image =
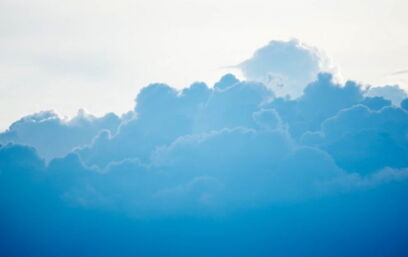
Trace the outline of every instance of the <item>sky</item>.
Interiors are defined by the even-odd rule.
[[[138,1],[120,0],[116,1],[70,0],[53,1],[49,0],[26,1],[22,0],[3,0],[0,4],[0,93],[0,109],[9,111],[2,111],[0,129],[4,130],[14,121],[25,115],[43,110],[53,109],[61,115],[72,117],[81,108],[100,116],[111,110],[119,114],[132,109],[134,96],[143,87],[153,82],[163,82],[181,89],[196,81],[203,81],[209,84],[215,83],[226,71],[242,76],[236,65],[251,57],[256,50],[266,45],[272,40],[288,40],[295,38],[323,52],[342,79],[351,79],[375,86],[399,84],[403,88],[408,88],[407,76],[408,37],[405,32],[408,19],[405,13],[408,4],[404,1],[342,1],[340,5],[338,1],[272,1],[210,0]]]
[[[283,257],[408,256],[408,100],[405,58],[406,52],[404,2],[345,2],[340,5],[330,1],[275,2],[251,1],[45,1],[2,1],[0,11],[0,103],[1,107],[0,160],[0,256],[42,257],[65,256],[125,257],[236,256]]]

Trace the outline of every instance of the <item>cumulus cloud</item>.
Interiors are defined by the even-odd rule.
[[[344,86],[333,81],[333,76],[328,73],[321,73],[317,76],[317,80],[311,83],[305,88],[302,96],[297,99],[292,100],[283,98],[276,98],[268,104],[268,107],[276,109],[284,121],[288,124],[288,128],[293,137],[297,138],[303,135],[303,133],[310,131],[318,131],[323,121],[333,116],[341,110],[359,103],[363,100],[361,86],[351,81],[346,82]]]
[[[341,256],[358,253],[363,255],[374,252],[373,256],[399,256],[401,252],[405,254],[406,228],[407,170],[383,170],[369,176],[351,174],[345,177],[328,154],[313,148],[301,148],[289,154],[286,149],[271,161],[266,154],[256,159],[263,162],[262,168],[279,161],[279,156],[288,155],[285,161],[273,172],[247,168],[252,155],[241,161],[231,153],[227,160],[220,159],[215,161],[223,166],[216,166],[206,175],[195,176],[199,170],[194,169],[191,179],[187,179],[189,171],[170,168],[194,165],[194,161],[187,158],[162,170],[145,166],[136,160],[125,160],[119,163],[113,163],[104,171],[84,167],[76,154],[52,161],[47,167],[35,153],[34,149],[24,146],[8,145],[0,149],[1,166],[0,199],[2,210],[0,217],[1,237],[0,251],[8,255],[29,256],[36,254],[43,256],[67,256],[73,253],[79,256],[117,256],[120,248],[120,256],[188,256],[195,253],[205,243],[206,247],[198,256],[210,256],[216,252],[236,255],[256,252],[258,256],[268,256],[272,253],[284,256],[297,256],[306,252],[318,256],[326,256],[328,247],[337,251],[331,256]],[[161,150],[162,157],[183,152],[178,148],[184,148],[191,155],[197,156],[201,144],[208,149],[225,134],[237,135],[249,132],[239,129],[204,136],[199,139],[192,137],[179,140],[172,145]],[[223,150],[232,150],[239,144],[231,138]],[[248,143],[258,140],[253,131],[246,135]],[[392,240],[391,244],[374,244],[379,240]],[[136,211],[131,216],[123,214],[131,208]],[[229,208],[236,208],[233,215],[224,212]],[[218,153],[214,153],[205,160],[216,159]],[[263,132],[273,137],[280,137],[274,132]],[[342,193],[326,194],[334,188]],[[325,244],[311,247],[316,240]],[[260,135],[259,142],[266,138]],[[239,163],[230,163],[231,158]],[[169,164],[166,159],[161,165]],[[338,239],[343,242],[339,248]],[[225,238],[233,240],[231,244]],[[289,247],[295,244],[297,249]]]
[[[391,85],[385,85],[387,86],[378,87],[374,87],[370,88],[367,92],[367,96],[377,96],[385,98],[391,100],[393,104],[398,106],[401,102],[404,99],[408,97],[407,92],[403,89],[401,88],[397,85],[389,86]]]
[[[373,111],[362,105],[357,105],[350,108],[340,111],[337,115],[326,120],[322,125],[322,131],[318,137],[317,142],[332,155],[341,167],[347,170],[362,173],[376,171],[384,167],[401,168],[408,166],[408,143],[407,139],[408,117],[408,113],[404,110],[394,107],[385,107],[377,111]],[[308,137],[309,140],[313,141],[312,137]]]
[[[55,113],[51,111],[46,111],[26,116],[15,122],[5,131],[0,134],[0,144],[12,143],[29,145],[35,147],[39,154],[48,160],[56,157],[60,157],[64,156],[70,152],[76,147],[82,146],[91,143],[93,137],[101,130],[105,129],[114,134],[121,120],[119,117],[112,113],[107,114],[100,118],[90,115],[81,109],[76,116],[70,120],[62,119]]]
[[[298,40],[293,39],[289,41],[272,41],[267,45],[257,50],[252,57],[240,64],[239,67],[242,71],[244,76],[249,80],[260,81],[270,86],[278,95],[283,96],[288,95],[295,98],[301,95],[306,85],[315,79],[316,75],[320,72],[328,69],[328,59],[320,52],[315,48],[306,45]]]
[[[65,121],[52,112],[45,112],[25,117],[11,126],[2,136],[11,142],[33,146],[40,156],[51,162],[46,166],[39,157],[23,157],[14,162],[31,165],[29,160],[36,160],[34,166],[50,175],[48,183],[55,183],[61,197],[72,204],[86,207],[120,209],[133,215],[142,216],[146,213],[189,213],[222,212],[257,207],[264,207],[281,201],[299,201],[322,194],[331,194],[338,191],[326,187],[338,181],[347,181],[349,177],[372,175],[387,168],[402,169],[408,166],[408,144],[406,136],[408,125],[408,113],[402,108],[391,106],[390,101],[379,97],[365,97],[361,86],[351,80],[343,85],[334,82],[331,74],[321,73],[314,82],[307,85],[302,96],[294,100],[275,96],[274,92],[263,83],[241,81],[230,74],[225,75],[212,87],[198,82],[180,91],[164,84],[152,84],[143,89],[136,98],[136,105],[130,118],[120,118],[110,113],[100,119],[80,112],[73,120]],[[1,149],[6,153],[19,147],[8,144]],[[2,170],[14,170],[5,166]],[[15,159],[7,160],[6,165]]]
[[[400,256],[394,252],[406,253],[408,182],[408,125],[407,98],[397,105],[382,96],[367,96],[361,84],[351,81],[342,84],[335,81],[330,73],[318,73],[311,83],[305,85],[301,96],[294,98],[282,97],[262,82],[241,81],[231,74],[227,74],[211,87],[199,81],[180,91],[165,84],[152,84],[142,89],[136,98],[135,108],[122,118],[110,113],[100,118],[81,112],[71,120],[63,120],[51,111],[29,115],[12,124],[8,130],[0,134],[0,230],[7,233],[0,233],[0,253],[15,256],[63,256],[67,254],[79,256],[118,256],[117,250],[122,248],[123,256],[186,256],[197,255],[194,250],[205,242],[208,246],[201,256],[214,256],[212,249],[219,249],[223,256],[253,255],[262,256],[297,256],[307,254],[317,256],[344,256],[356,254],[363,256]],[[289,42],[289,52],[294,50],[294,56],[305,54],[297,42]],[[226,243],[222,238],[231,238],[240,245]],[[189,242],[191,248],[184,249],[179,240]],[[393,242],[385,245],[375,244],[379,239]],[[93,242],[84,244],[84,238],[92,238]],[[345,243],[339,247],[339,239]],[[51,243],[54,247],[42,247]],[[325,243],[316,246],[316,241]]]

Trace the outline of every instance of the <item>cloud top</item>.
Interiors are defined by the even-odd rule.
[[[315,48],[306,45],[298,40],[294,39],[289,41],[272,41],[267,45],[257,50],[252,57],[240,64],[239,67],[246,79],[263,82],[273,88],[276,93],[283,96],[288,95],[294,98],[301,96],[306,85],[315,79],[316,75],[321,71],[325,70],[327,63],[326,57]]]

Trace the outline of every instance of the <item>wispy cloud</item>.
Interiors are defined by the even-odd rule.
[[[397,75],[408,74],[408,69],[402,69],[404,70],[400,70],[392,73],[389,75]]]

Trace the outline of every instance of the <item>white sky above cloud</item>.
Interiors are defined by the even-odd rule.
[[[139,1],[125,0],[108,1],[84,0],[35,0],[2,0],[0,4],[0,130],[4,129],[13,121],[24,115],[42,110],[53,109],[64,115],[73,115],[80,107],[99,116],[108,111],[125,112],[133,107],[136,94],[141,87],[153,82],[164,82],[180,88],[199,80],[212,84],[223,74],[230,71],[226,67],[238,64],[250,57],[255,50],[265,45],[271,40],[284,40],[295,38],[323,50],[340,70],[344,79],[352,79],[377,86],[385,84],[398,84],[408,90],[408,73],[397,73],[408,68],[407,1],[363,1],[305,0],[274,1],[254,0],[250,1],[228,0],[143,0]]]

